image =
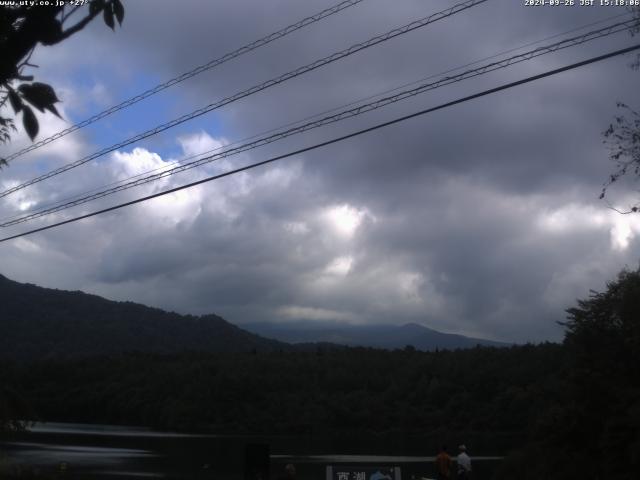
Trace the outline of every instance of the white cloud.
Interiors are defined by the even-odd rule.
[[[610,249],[618,251],[623,251],[627,249],[632,241],[640,232],[640,217],[636,215],[623,215],[614,211],[583,204],[572,203],[553,209],[545,209],[537,215],[537,226],[544,232],[554,235],[571,236],[588,231],[598,231],[609,234],[610,240]]]
[[[102,107],[105,108],[112,106],[115,103],[111,94],[108,88],[104,84],[100,82],[96,82],[89,91],[89,96],[93,102]]]
[[[348,274],[351,270],[354,261],[353,257],[349,256],[342,256],[334,259],[328,264],[324,271],[326,274],[334,276],[343,277]]]
[[[181,145],[184,155],[189,156],[202,156],[200,155],[215,153],[224,147],[228,142],[223,139],[216,139],[212,137],[205,131],[201,131],[195,134],[184,135],[178,137],[178,143]]]
[[[354,236],[356,232],[366,218],[374,218],[366,210],[357,208],[347,204],[343,204],[330,207],[324,210],[323,216],[331,229],[339,235],[348,239]]]
[[[11,211],[15,213],[23,212],[38,204],[41,199],[36,188],[28,188],[19,190],[3,198],[3,206],[2,210],[7,212]],[[2,190],[9,189],[18,186],[21,182],[14,180],[8,179],[0,183]]]
[[[285,222],[283,228],[287,231],[295,235],[303,235],[309,233],[310,229],[306,222]]]
[[[553,273],[542,295],[542,299],[551,309],[560,313],[570,306],[575,304],[576,299],[587,297],[590,290],[598,290],[604,285],[604,281],[610,273],[610,267],[607,266],[609,259],[605,258],[589,258],[569,265],[563,266]]]
[[[138,206],[140,210],[152,215],[152,221],[160,221],[167,225],[172,227],[182,222],[192,222],[201,213],[203,200],[201,187],[194,187],[182,190],[147,201]],[[109,165],[109,169],[117,179],[124,180],[130,177],[151,171],[161,171],[171,164],[164,161],[158,154],[139,147],[129,152],[116,151],[111,155],[112,161]],[[173,177],[164,177],[145,186],[143,191],[152,192],[164,190],[178,184]],[[137,196],[141,196],[140,189],[136,189]]]
[[[26,238],[19,238],[15,240],[15,247],[19,250],[23,252],[32,254],[35,253],[41,253],[42,249],[36,242],[30,239]]]
[[[640,233],[640,218],[637,214],[623,215],[615,213],[616,214],[610,214],[613,216],[612,221],[613,225],[610,229],[611,243],[613,249],[619,251],[624,251],[628,249],[631,243]]]
[[[284,306],[276,310],[278,315],[287,319],[296,320],[304,320],[327,321],[334,320],[352,322],[357,320],[358,316],[352,313],[348,312],[327,309],[292,305]]]
[[[22,164],[47,159],[48,169],[77,160],[85,155],[89,151],[83,139],[83,134],[81,130],[65,136],[53,142],[49,143],[10,162],[12,167]],[[58,103],[56,107],[62,118],[57,117],[50,113],[41,113],[34,109],[39,125],[39,132],[35,140],[36,142],[53,135],[64,129],[68,128],[71,124],[68,120],[69,114],[64,104]],[[18,132],[12,134],[11,141],[7,146],[7,150],[15,152],[33,144],[24,130],[22,123],[22,114],[17,114],[14,119]],[[9,168],[2,171],[5,176],[20,172],[23,168]],[[0,115],[14,117],[13,113],[6,106],[0,111]]]
[[[408,301],[422,303],[423,300],[421,294],[421,290],[425,283],[425,279],[423,275],[417,272],[403,272],[397,275],[397,284],[401,295]]]
[[[111,154],[112,163],[110,167],[118,180],[125,180],[132,176],[142,174],[153,170],[166,168],[169,162],[165,162],[159,154],[151,152],[144,148],[135,147],[131,152],[126,152],[116,151]],[[164,178],[161,182],[167,182]]]
[[[538,214],[537,223],[541,230],[554,234],[572,234],[577,231],[587,229],[600,230],[606,228],[608,221],[607,216],[601,208],[597,210],[592,206],[581,204],[573,203],[550,209],[545,209]]]

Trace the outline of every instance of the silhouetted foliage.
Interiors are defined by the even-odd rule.
[[[637,111],[622,102],[617,103],[621,113],[615,116],[614,120],[604,132],[604,142],[610,149],[610,159],[616,164],[616,169],[604,184],[599,198],[604,199],[609,188],[627,174],[633,174],[636,178],[640,178],[640,117]],[[630,206],[628,210],[618,212],[626,214],[640,212],[640,202]],[[640,7],[634,7],[630,9],[640,25]],[[638,54],[635,61],[631,65],[632,69],[640,70],[640,54]],[[640,32],[640,26],[637,26],[629,31],[633,37]]]
[[[21,394],[12,387],[3,381],[0,385],[0,438],[6,434],[9,433],[23,430],[26,426],[25,420],[31,417],[35,412],[29,409]]]
[[[605,141],[608,145],[610,149],[610,159],[616,163],[616,171],[610,177],[608,181],[603,188],[599,198],[605,198],[607,188],[628,173],[633,173],[636,177],[640,176],[640,115],[624,103],[618,103],[618,107],[625,112],[616,116],[614,121],[604,133]],[[638,204],[630,207],[629,212],[636,213],[639,209]]]
[[[578,306],[568,310],[564,348],[568,362],[561,367],[557,397],[550,408],[540,414],[528,444],[505,464],[504,478],[511,478],[515,475],[523,480],[544,478],[549,480],[570,478],[593,479],[631,479],[640,467],[640,378],[636,370],[640,357],[640,270],[621,272],[616,281],[609,283],[605,292],[599,293],[593,292],[590,298],[578,301]],[[526,471],[522,471],[522,465],[526,465]]]
[[[138,424],[171,429],[214,431],[220,433],[282,433],[323,435],[342,431],[369,434],[395,433],[404,436],[430,433],[437,441],[472,442],[477,453],[480,442],[488,449],[508,449],[515,439],[522,441],[528,424],[538,411],[547,407],[548,389],[547,381],[555,365],[562,361],[562,348],[556,344],[502,348],[483,347],[457,351],[425,352],[406,350],[389,351],[361,348],[323,349],[321,356],[315,351],[268,352],[225,354],[186,353],[169,356],[138,354],[77,360],[58,360],[4,367],[13,382],[33,402],[41,418],[60,421]]]
[[[43,113],[47,111],[59,116],[55,104],[59,101],[53,88],[46,84],[34,81],[33,75],[25,75],[23,70],[36,66],[29,63],[31,56],[38,45],[51,46],[59,43],[80,31],[101,13],[104,21],[110,28],[114,29],[116,19],[120,25],[124,17],[124,10],[121,0],[93,0],[85,6],[55,5],[52,1],[50,6],[17,4],[0,6],[0,107],[8,101],[15,114],[22,113],[22,123],[27,133],[32,140],[37,136],[39,129],[38,121],[32,107]],[[14,118],[0,117],[0,142],[6,143],[10,139],[11,131],[16,131]],[[72,21],[72,17],[77,16],[77,12],[81,12],[83,16]],[[0,158],[0,166],[6,162]]]
[[[629,9],[633,14],[636,21],[640,22],[640,6],[636,6]],[[631,64],[632,68],[636,69],[640,69],[640,54],[636,54],[636,60]],[[630,31],[631,35],[634,36],[640,33],[640,24]]]

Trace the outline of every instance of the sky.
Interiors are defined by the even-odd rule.
[[[511,342],[561,341],[566,310],[594,290],[603,290],[622,268],[637,269],[640,247],[640,216],[616,214],[597,195],[614,167],[602,135],[617,113],[619,100],[638,108],[640,73],[629,68],[633,56],[618,57],[468,102],[261,167],[117,211],[0,244],[0,273],[14,280],[58,289],[81,290],[115,300],[128,300],[187,314],[215,313],[238,325],[266,321],[345,322],[353,324],[420,324],[439,330]],[[522,0],[489,1],[243,99],[58,176],[0,199],[0,217],[5,218],[220,147],[434,75],[541,40],[553,38],[496,58],[504,58],[621,20],[621,16],[559,37],[555,36],[626,12],[621,6],[525,6]],[[39,140],[142,91],[339,2],[328,0],[127,1],[124,24],[113,32],[99,20],[60,45],[38,48],[33,57],[35,79],[53,84],[62,102],[57,105],[63,119],[41,114]],[[0,186],[3,190],[148,129],[365,40],[457,4],[448,0],[365,0],[359,4],[200,75],[19,158],[0,171]],[[311,145],[493,87],[634,44],[638,40],[625,32],[425,93],[383,109],[299,135],[73,209],[2,230],[3,237],[153,193]],[[609,191],[607,201],[623,209],[638,199],[637,183],[628,179]],[[21,131],[0,152],[4,156],[31,143]]]

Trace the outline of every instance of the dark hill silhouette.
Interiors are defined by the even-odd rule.
[[[216,315],[193,316],[174,313],[130,302],[118,302],[77,291],[65,291],[18,283],[0,275],[0,357],[24,360],[57,357],[73,357],[95,355],[109,355],[135,351],[159,353],[174,353],[186,351],[223,352],[268,351],[291,348],[289,345],[255,335],[233,325]]]

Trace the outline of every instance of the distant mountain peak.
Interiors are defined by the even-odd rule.
[[[350,346],[359,346],[390,349],[399,349],[411,344],[415,349],[424,350],[471,348],[478,345],[491,346],[507,346],[507,344],[479,338],[468,337],[463,335],[444,333],[414,322],[401,325],[382,324],[364,325],[340,324],[333,322],[324,324],[314,323],[312,328],[304,322],[291,322],[287,323],[256,323],[242,325],[248,330],[260,335],[290,343],[313,343],[330,342]]]
[[[432,330],[431,328],[427,327],[424,325],[413,322],[412,322],[401,325],[399,328],[401,328],[405,330],[416,331],[425,331]]]

